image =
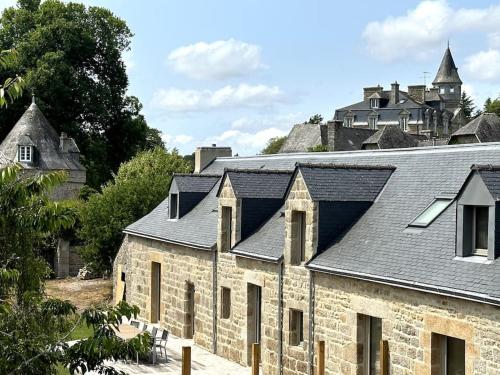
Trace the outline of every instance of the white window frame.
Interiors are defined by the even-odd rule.
[[[445,88],[443,87],[441,87],[439,91],[440,94],[445,94],[446,92]]]
[[[487,226],[488,226],[489,226],[489,206],[472,206],[472,239],[471,237],[472,243],[472,250],[471,248],[472,255],[478,256],[482,256],[487,257],[488,255],[488,248],[484,249],[476,247],[476,237],[477,233],[476,222],[477,217],[476,216],[476,212],[477,208],[486,208],[488,211],[488,222]],[[489,228],[487,227],[487,234],[489,238]]]
[[[449,90],[449,92],[450,94],[454,94],[455,92],[455,88],[454,87],[450,87]]]
[[[371,99],[370,100],[370,108],[373,108],[378,109],[379,107],[379,99],[373,98]]]
[[[354,123],[353,119],[354,120],[352,116],[346,116],[344,119],[344,126],[350,128],[353,126],[353,121]]]
[[[404,115],[400,117],[400,127],[403,131],[407,132],[408,131],[408,127],[409,117],[406,115]]]
[[[377,126],[378,120],[376,116],[369,116],[368,121],[368,123],[369,129],[373,129],[373,130],[377,129]]]
[[[33,160],[33,150],[32,146],[19,146],[19,151],[18,160],[21,162],[32,162]]]

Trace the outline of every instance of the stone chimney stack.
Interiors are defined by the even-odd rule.
[[[391,84],[390,101],[391,104],[395,104],[399,102],[399,85],[396,80],[396,82],[395,82]]]
[[[232,151],[231,147],[217,147],[216,144],[212,144],[212,146],[197,147],[195,151],[195,166],[194,173],[200,173],[204,169],[214,160],[218,157],[232,157]]]
[[[411,85],[409,86],[408,87],[408,94],[412,99],[418,101],[416,102],[424,103],[425,101],[425,96],[426,86],[424,85]]]
[[[379,93],[383,91],[383,86],[382,88],[379,84],[378,86],[372,87],[366,87],[363,89],[364,93],[364,100],[368,100],[369,97],[373,94],[377,92],[379,92]]]

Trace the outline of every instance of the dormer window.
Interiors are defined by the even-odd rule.
[[[19,151],[18,160],[21,162],[33,162],[33,151],[32,146],[19,146]]]
[[[221,230],[222,232],[221,241],[222,239],[221,247],[221,251],[226,252],[232,249],[232,207],[228,206],[222,206],[222,226]]]
[[[178,194],[170,194],[170,219],[177,219],[178,217]]]
[[[489,212],[489,206],[472,206],[470,210],[471,210],[472,220],[472,233],[471,237],[473,242],[472,247],[472,255],[487,256],[488,254],[488,234]]]
[[[441,87],[439,91],[440,94],[445,94],[445,88],[443,87]]]
[[[400,117],[400,126],[401,130],[406,131],[404,132],[408,131],[408,121],[409,119],[407,115],[404,115]]]
[[[306,234],[306,213],[303,211],[292,211],[292,243],[291,264],[298,265],[305,261]]]
[[[353,116],[346,116],[344,119],[344,126],[350,128],[353,126]]]
[[[376,116],[371,116],[368,118],[369,128],[370,129],[377,129],[377,122],[378,120]]]
[[[449,93],[452,94],[455,92],[455,88],[453,87],[452,86],[449,90]]]
[[[375,109],[379,108],[379,99],[375,98],[371,98],[373,99],[370,99],[370,108],[374,108]]]

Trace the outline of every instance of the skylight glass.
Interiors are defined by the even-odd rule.
[[[433,221],[450,205],[453,199],[449,198],[437,198],[409,225],[416,226],[421,226],[425,227],[429,225]]]

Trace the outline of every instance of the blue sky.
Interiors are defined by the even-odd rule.
[[[466,89],[481,106],[487,96],[497,96],[500,91],[500,2],[484,1],[394,1],[380,0],[376,2],[312,0],[263,1],[117,0],[85,0],[86,4],[106,6],[126,21],[134,34],[131,51],[123,57],[128,65],[130,84],[129,93],[138,96],[144,105],[144,113],[149,124],[161,130],[169,148],[176,147],[183,153],[191,153],[195,147],[215,143],[222,146],[230,146],[242,156],[258,153],[270,137],[287,134],[293,124],[308,119],[312,114],[320,113],[327,119],[332,117],[336,108],[361,100],[363,86],[380,84],[387,87],[396,79],[404,90],[408,84],[423,83],[423,71],[430,72],[427,82],[432,81],[449,38],[453,55]]]

